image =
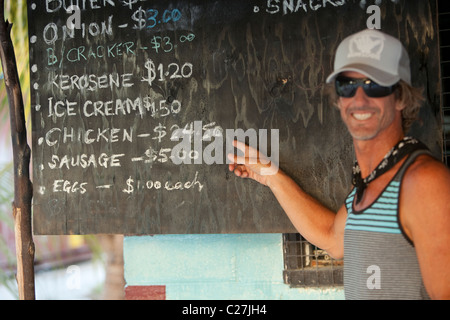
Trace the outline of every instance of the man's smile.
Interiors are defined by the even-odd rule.
[[[374,114],[369,112],[365,113],[361,113],[359,112],[357,113],[352,113],[351,115],[357,120],[362,121],[370,119],[373,115]]]

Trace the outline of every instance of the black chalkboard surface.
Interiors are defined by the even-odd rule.
[[[28,0],[32,112],[34,192],[34,234],[84,234],[107,233],[134,234],[296,232],[268,189],[250,180],[238,179],[228,172],[226,152],[233,133],[241,140],[256,141],[278,160],[281,168],[292,176],[305,190],[331,208],[337,209],[350,189],[350,171],[353,157],[351,140],[326,94],[325,79],[332,69],[335,49],[343,37],[367,27],[369,1],[318,0],[314,1],[288,0],[161,0],[149,1],[127,0],[94,0],[84,1],[54,0]],[[435,2],[419,0],[382,1],[379,5],[381,29],[403,40],[411,55],[414,83],[424,87],[428,100],[421,113],[421,122],[412,130],[439,154],[439,85],[438,55]],[[71,3],[79,6],[68,10]]]

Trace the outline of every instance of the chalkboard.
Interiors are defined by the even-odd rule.
[[[335,49],[343,38],[366,27],[370,14],[366,10],[375,1],[315,0],[311,1],[291,0],[154,0],[150,1],[126,0],[29,0],[28,5],[32,122],[33,182],[34,186],[33,215],[34,234],[89,234],[108,233],[133,234],[247,233],[296,232],[269,189],[252,181],[237,178],[228,171],[226,152],[233,132],[242,140],[256,139],[279,163],[306,191],[334,210],[340,207],[350,188],[350,172],[353,159],[352,143],[336,109],[326,95],[325,79],[332,70]],[[421,120],[413,129],[438,155],[440,150],[439,119],[439,68],[435,1],[401,1],[379,1],[381,30],[401,39],[410,52],[414,83],[425,88],[427,102],[421,113]],[[71,3],[78,6],[68,10]]]

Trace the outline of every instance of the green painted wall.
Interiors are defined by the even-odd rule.
[[[282,234],[208,234],[206,235],[165,235],[124,237],[125,280],[128,286],[141,285],[145,286],[158,285],[166,286],[166,299],[170,300],[187,299],[211,299],[215,300],[244,299],[344,299],[343,288],[307,288],[303,289],[291,288],[283,282],[283,267]]]

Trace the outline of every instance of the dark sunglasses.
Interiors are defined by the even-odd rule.
[[[356,79],[342,76],[338,76],[335,81],[336,92],[338,96],[347,98],[354,97],[359,86],[361,86],[368,97],[375,98],[385,97],[393,93],[399,84],[395,84],[392,86],[385,87],[378,84],[370,79]]]

